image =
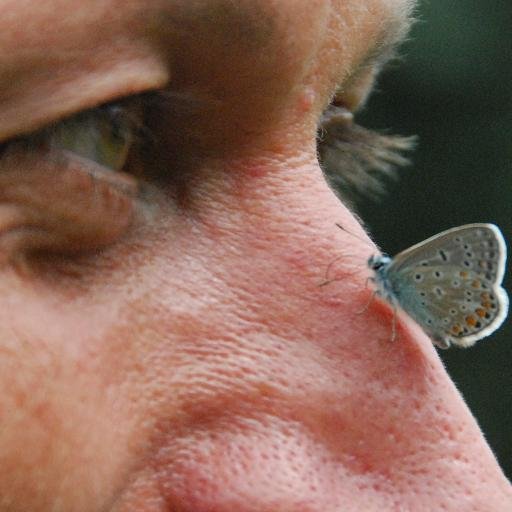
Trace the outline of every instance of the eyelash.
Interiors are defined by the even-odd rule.
[[[318,141],[317,142],[319,159],[326,178],[329,183],[339,194],[345,202],[354,206],[366,199],[376,200],[384,194],[386,182],[395,176],[395,170],[410,163],[403,153],[413,149],[417,138],[413,136],[406,137],[397,135],[382,134],[376,131],[367,129],[353,122],[351,117],[347,117],[345,109],[337,105],[335,99],[332,104],[328,106],[320,121]]]

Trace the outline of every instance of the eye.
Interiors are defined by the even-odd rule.
[[[15,138],[0,145],[0,262],[11,261],[18,255],[49,253],[73,254],[84,252],[96,252],[122,238],[138,218],[143,218],[138,213],[144,206],[140,191],[144,185],[128,171],[132,156],[142,144],[139,134],[142,116],[140,104],[126,100],[126,104],[109,104],[81,112],[27,135]]]
[[[122,170],[126,162],[131,147],[134,141],[133,115],[131,119],[126,110],[116,105],[106,105],[76,115],[62,121],[44,130],[42,136],[46,135],[50,147],[67,151],[76,155],[93,161],[102,166],[115,171]]]

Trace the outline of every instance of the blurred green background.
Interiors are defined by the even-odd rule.
[[[470,222],[494,222],[502,229],[512,255],[512,0],[424,0],[419,5],[417,22],[408,41],[402,48],[403,61],[393,65],[381,76],[376,91],[358,120],[361,125],[406,135],[418,134],[419,146],[412,154],[413,166],[401,171],[401,179],[389,187],[389,194],[377,204],[368,202],[357,208],[382,250],[392,255],[411,245],[445,229]],[[473,412],[508,477],[512,478],[512,323],[508,319],[499,331],[468,350],[452,350],[439,352],[450,374]],[[509,261],[505,284],[510,296],[512,291],[511,265]]]

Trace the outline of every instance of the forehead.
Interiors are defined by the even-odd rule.
[[[355,11],[364,11],[364,15],[377,18],[379,13],[385,13],[375,54],[382,54],[406,28],[410,4],[409,0],[370,0],[358,2],[297,1],[295,19],[289,16],[291,10],[288,1],[207,0],[192,2],[162,0],[0,0],[0,141],[69,114],[119,97],[165,87],[171,79],[170,61],[175,63],[179,46],[171,39],[178,33],[185,36],[199,24],[229,35],[232,49],[237,41],[259,40],[256,50],[261,55],[262,39],[276,37],[270,27],[294,27],[298,20],[304,22],[303,10],[310,4],[311,19],[329,4],[330,9],[341,9],[348,25]],[[284,37],[288,52],[291,34],[295,36],[292,44],[297,45],[297,29],[291,28]],[[204,38],[206,52],[213,39]],[[174,73],[172,80],[178,79],[181,73]],[[189,51],[190,43],[181,47]],[[274,75],[279,67],[272,66]]]
[[[141,2],[112,0],[0,0],[0,13],[9,15],[0,17],[0,140],[26,129],[23,123],[44,124],[47,116],[57,117],[68,112],[94,105],[99,97],[120,96],[162,86],[168,78],[157,30],[158,13],[161,9],[160,2],[149,2],[143,10]]]

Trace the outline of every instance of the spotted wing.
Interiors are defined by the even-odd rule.
[[[394,269],[397,273],[403,268],[421,265],[426,266],[443,265],[452,265],[467,270],[471,270],[483,276],[491,282],[501,284],[504,275],[507,249],[502,234],[496,226],[491,224],[469,224],[445,231],[413,246],[395,256],[392,263]]]
[[[441,265],[423,266],[402,268],[397,274],[392,273],[388,276],[396,298],[401,307],[416,320],[439,347],[448,348],[452,343],[466,348],[495,331],[504,321],[508,312],[508,298],[504,289],[474,271],[468,271],[452,265]]]
[[[409,313],[433,339],[438,346],[446,349],[452,343],[459,346],[466,347],[489,335],[502,324],[508,314],[508,298],[504,289],[500,286],[504,272],[506,257],[506,247],[499,228],[489,224],[471,224],[446,231],[408,249],[395,257],[388,270],[388,278],[401,307]]]

